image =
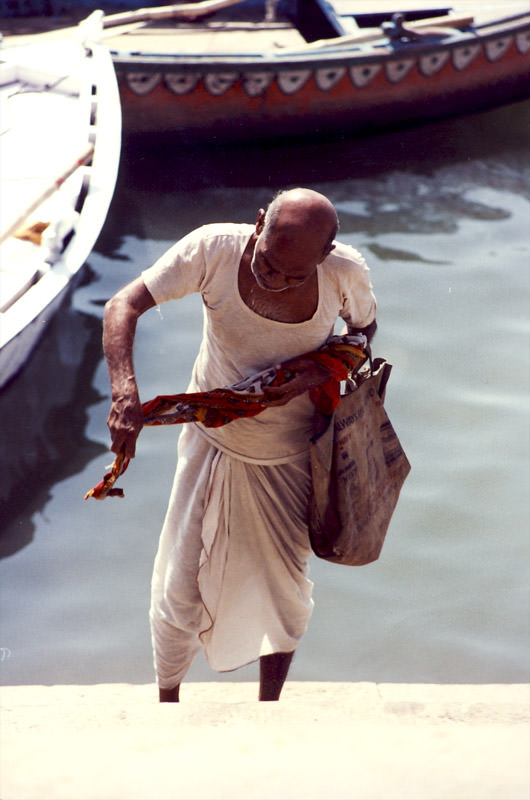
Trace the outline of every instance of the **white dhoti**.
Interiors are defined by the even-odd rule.
[[[289,652],[296,648],[305,632],[313,607],[307,561],[311,552],[307,528],[307,505],[310,483],[308,456],[272,466],[246,462],[226,454],[207,441],[194,425],[186,425],[180,435],[177,470],[154,568],[150,616],[157,677],[160,688],[171,688],[180,683],[201,645],[211,667],[218,671],[232,670],[275,652]]]

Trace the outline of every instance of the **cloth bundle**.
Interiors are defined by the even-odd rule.
[[[262,389],[267,386],[280,386],[286,383],[302,370],[308,361],[313,361],[327,372],[328,378],[324,383],[309,390],[309,395],[317,411],[326,417],[330,417],[340,400],[340,384],[356,373],[369,357],[366,352],[367,340],[363,334],[333,336],[319,350],[310,352],[282,363],[225,388],[219,388],[204,392],[161,395],[142,404],[143,424],[147,426],[200,422],[206,427],[219,427],[239,418],[256,416],[266,409],[270,404]],[[114,486],[116,480],[128,468],[129,460],[121,452],[116,458],[110,470],[97,485],[86,493],[85,500],[91,497],[101,500],[108,496],[124,496],[123,490]]]

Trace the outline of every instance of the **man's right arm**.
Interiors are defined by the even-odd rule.
[[[103,346],[110,378],[112,395],[112,403],[108,419],[108,425],[111,437],[111,450],[118,455],[122,450],[127,458],[134,458],[136,441],[143,425],[143,418],[133,362],[133,346],[138,318],[146,311],[156,305],[141,276],[118,291],[107,303],[105,307],[103,334]]]

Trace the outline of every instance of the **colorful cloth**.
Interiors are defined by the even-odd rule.
[[[293,378],[304,366],[303,362],[312,361],[327,371],[329,377],[324,383],[309,390],[309,395],[317,411],[327,416],[331,415],[340,398],[340,383],[356,372],[367,359],[366,346],[366,337],[359,335],[333,336],[320,350],[307,353],[225,388],[218,388],[211,391],[158,396],[143,404],[144,425],[149,426],[197,422],[209,428],[219,427],[241,418],[256,416],[271,405],[263,391],[264,386],[281,386]],[[123,490],[114,486],[116,479],[126,471],[130,460],[120,453],[116,458],[110,470],[96,486],[85,494],[85,500],[91,497],[101,500],[108,496],[124,496]]]

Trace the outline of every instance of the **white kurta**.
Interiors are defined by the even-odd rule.
[[[231,670],[267,654],[294,650],[306,629],[313,605],[307,564],[310,548],[306,524],[309,486],[308,444],[314,410],[307,394],[283,407],[268,409],[255,418],[238,420],[216,430],[187,424],[180,437],[177,470],[153,574],[151,620],[156,669],[160,687],[171,688],[182,680],[197,650],[203,645],[210,665],[218,671]],[[318,348],[328,340],[338,315],[355,327],[367,326],[376,315],[367,266],[358,252],[340,243],[318,268],[318,307],[312,319],[299,323],[283,323],[261,317],[245,305],[238,291],[238,264],[254,228],[249,225],[221,224],[204,226],[181,240],[142,276],[157,304],[200,291],[204,305],[204,334],[188,391],[202,391],[229,385],[281,361]]]

